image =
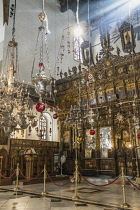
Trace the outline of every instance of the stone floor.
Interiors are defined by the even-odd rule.
[[[93,186],[84,181],[80,181],[82,182],[78,186],[78,192],[77,194],[81,198],[73,200],[72,196],[73,197],[75,193],[75,185],[71,182],[64,186],[63,187],[59,187],[50,182],[47,182],[46,187],[48,194],[44,197],[41,196],[41,192],[43,191],[43,184],[36,184],[21,186],[19,186],[19,191],[17,195],[13,190],[15,185],[3,186],[0,187],[0,210],[64,210],[118,210],[123,209],[120,207],[123,202],[122,187],[120,184],[113,184],[103,187]],[[140,210],[140,192],[138,189],[134,189],[131,185],[126,185],[125,189],[126,193],[126,201],[130,206],[129,210]],[[92,178],[94,177],[87,177],[88,181],[93,183],[97,185],[100,185],[108,183],[109,179],[104,177]],[[68,181],[66,180],[59,182],[54,182],[60,185],[64,184]]]

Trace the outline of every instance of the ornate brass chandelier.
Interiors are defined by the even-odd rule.
[[[0,127],[4,129],[5,133],[5,134],[9,135],[12,132],[17,129],[25,129],[31,124],[35,117],[31,111],[27,111],[31,109],[31,100],[29,97],[28,90],[28,86],[20,82],[16,78],[18,70],[18,44],[15,40],[15,20],[16,4],[16,0],[15,1],[15,6],[13,3],[11,6],[11,10],[10,17],[13,17],[12,39],[8,44],[7,55],[6,54],[5,67],[4,65],[5,68],[7,63],[7,69],[8,68],[7,72],[7,76],[3,75],[3,71],[1,74],[0,89]]]
[[[32,84],[35,86],[36,93],[39,95],[39,100],[42,101],[44,97],[50,97],[51,95],[50,87],[49,87],[52,83],[52,79],[51,77],[46,75],[45,68],[49,71],[49,54],[47,44],[47,34],[51,33],[50,32],[48,28],[48,21],[47,16],[44,10],[44,0],[42,2],[42,11],[38,16],[41,23],[41,25],[38,29],[37,41],[36,46],[35,53],[32,70],[31,75]],[[34,71],[34,67],[36,58],[38,43],[40,43],[39,64],[38,62],[38,72],[35,76],[33,75]],[[44,52],[45,50],[47,61],[47,65],[44,61]]]

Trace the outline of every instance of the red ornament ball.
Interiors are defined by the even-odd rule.
[[[90,135],[94,135],[95,134],[95,130],[90,130]]]
[[[138,133],[137,138],[140,139],[140,134],[139,135]]]
[[[39,67],[44,67],[44,64],[43,63],[39,63]]]
[[[90,108],[93,108],[95,106],[91,105],[90,104]]]
[[[53,119],[57,119],[58,117],[57,113],[56,115],[55,113],[53,116]]]
[[[36,109],[37,111],[42,113],[45,109],[45,104],[41,102],[40,102],[36,104]]]
[[[42,144],[43,143],[39,142],[38,145],[42,146]]]

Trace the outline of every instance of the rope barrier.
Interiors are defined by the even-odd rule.
[[[61,185],[55,183],[50,177],[48,173],[47,174],[47,175],[50,181],[55,185],[61,187],[66,185],[72,180],[74,176],[69,179],[65,184]]]
[[[129,182],[136,188],[139,190],[140,190],[140,188],[136,185],[127,177],[126,178],[128,181]]]
[[[28,179],[28,181],[36,179],[43,173],[43,169],[36,177],[32,178],[29,178],[25,176],[24,175],[20,169],[20,171],[21,175],[26,179]]]
[[[80,174],[82,173],[79,173],[80,175],[83,179],[85,181],[90,184],[94,186],[100,186],[98,187],[102,186],[106,186],[109,185],[113,183],[117,180],[119,179],[120,175],[114,180],[108,183],[109,184],[100,185],[94,184],[90,182],[84,177]]]
[[[13,171],[15,172],[8,177],[4,177],[1,173],[0,175],[1,177],[6,179],[10,178],[14,175],[16,171]]]

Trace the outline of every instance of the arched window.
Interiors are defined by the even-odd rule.
[[[46,137],[46,128],[47,124],[46,120],[44,116],[41,116],[40,119],[39,126],[40,130],[39,128],[41,135],[41,139],[46,140],[47,140]]]
[[[80,35],[78,39],[76,36],[74,36],[73,41],[73,47],[74,49],[73,50],[74,54],[73,52],[74,60],[79,62],[79,59],[81,63],[83,63],[81,50],[81,46],[80,48],[82,41],[83,43],[83,39]],[[79,51],[80,49],[80,53]]]
[[[41,139],[45,141],[58,141],[58,130],[57,121],[55,118],[54,120],[50,113],[46,112],[44,113],[42,113],[44,114],[40,116],[39,121],[39,131]],[[52,115],[54,114],[53,112]]]

